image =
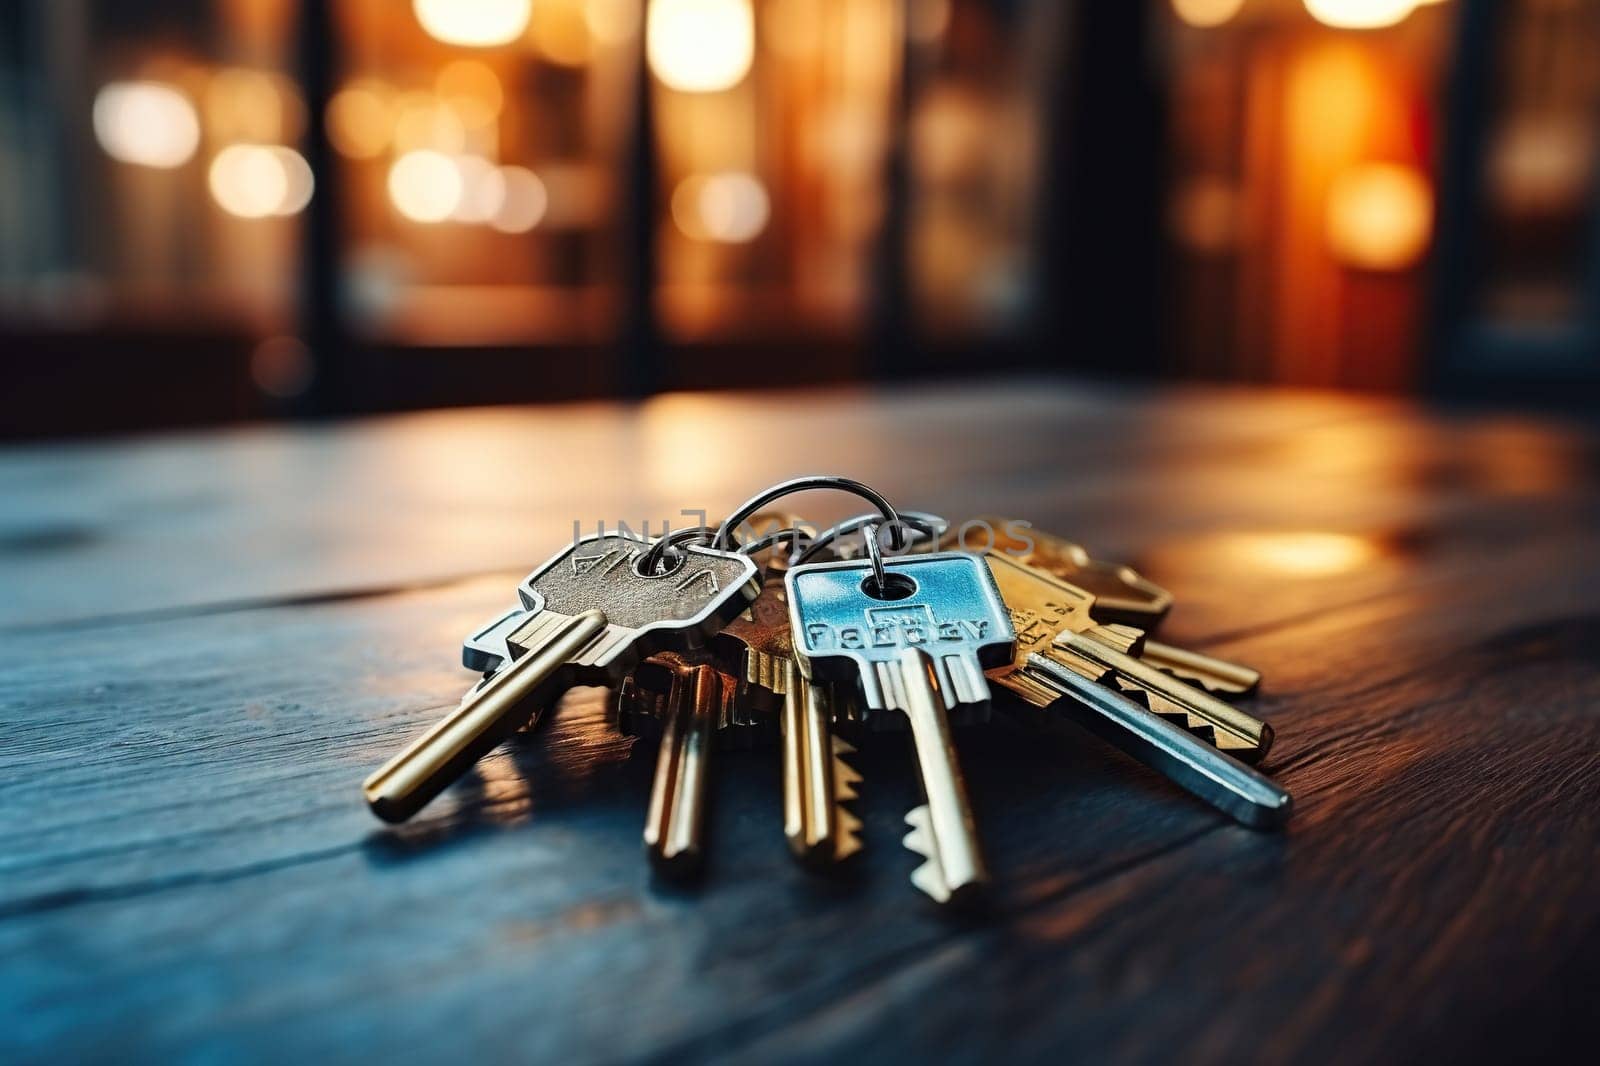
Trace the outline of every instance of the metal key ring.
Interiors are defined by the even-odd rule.
[[[836,475],[809,475],[792,479],[769,487],[747,501],[724,519],[711,543],[712,547],[727,551],[732,545],[732,531],[763,507],[783,497],[808,490],[827,489],[847,492],[869,501],[894,528],[895,536],[894,549],[899,550],[905,546],[898,513],[884,496],[862,482]]]
[[[657,568],[669,552],[676,553],[680,543],[695,541],[708,544],[707,538],[716,532],[707,526],[696,526],[672,531],[655,541],[639,559],[639,571],[647,575],[655,573]]]
[[[818,534],[800,553],[789,560],[789,565],[799,565],[811,559],[841,538],[858,530],[867,523],[875,521],[879,516],[872,513],[849,518]],[[926,512],[904,511],[899,513],[899,520],[901,525],[936,539],[949,528],[949,522],[941,516]]]
[[[754,555],[773,547],[786,540],[790,542],[790,552],[792,556],[803,542],[807,547],[801,550],[809,550],[810,537],[806,530],[799,527],[791,526],[778,529],[737,547],[739,554]]]
[[[875,522],[867,522],[861,528],[867,555],[873,571],[873,579],[878,595],[886,597],[888,588],[887,577],[882,552],[882,547],[878,541],[879,525]]]

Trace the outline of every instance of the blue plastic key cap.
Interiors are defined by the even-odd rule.
[[[802,565],[789,571],[786,581],[796,656],[806,677],[819,680],[854,678],[866,715],[902,712],[908,720],[927,803],[908,812],[906,846],[926,859],[910,877],[917,887],[942,904],[964,902],[977,894],[988,879],[949,727],[948,712],[958,707],[988,704],[989,693],[983,669],[1009,663],[1016,642],[1009,615],[984,561],[963,553],[938,553],[888,559],[881,587],[869,561],[849,561]]]

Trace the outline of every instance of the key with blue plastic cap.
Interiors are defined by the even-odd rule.
[[[925,858],[910,878],[919,889],[940,903],[964,903],[978,895],[989,878],[950,732],[949,713],[959,708],[988,704],[989,692],[983,670],[1011,661],[1015,644],[1010,620],[990,572],[980,558],[960,553],[936,553],[888,559],[881,580],[870,561],[847,561],[802,565],[789,570],[786,581],[796,660],[808,681],[852,681],[865,717],[902,713],[908,720],[926,802],[908,813],[905,845]]]

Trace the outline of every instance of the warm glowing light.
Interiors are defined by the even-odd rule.
[[[430,150],[450,154],[462,152],[466,145],[466,131],[462,120],[452,108],[427,93],[411,92],[403,95],[396,105],[397,115],[393,132],[393,144],[396,151],[402,153],[418,150]]]
[[[1308,12],[1320,22],[1330,27],[1346,29],[1371,29],[1392,26],[1404,20],[1418,5],[1418,0],[1304,0]]]
[[[208,172],[208,186],[213,197],[224,210],[238,217],[253,219],[297,214],[309,202],[313,189],[313,178],[308,164],[297,152],[282,146],[240,144],[224,148],[213,160]]]
[[[203,102],[207,132],[213,140],[273,143],[291,139],[299,130],[290,130],[284,118],[291,107],[274,76],[258,71],[234,68],[218,72],[206,86]]]
[[[495,122],[503,106],[504,96],[500,80],[489,67],[475,60],[463,59],[451,63],[442,68],[435,80],[435,90],[438,96],[467,128],[478,128]]]
[[[548,205],[548,195],[545,185],[535,173],[525,168],[516,166],[499,167],[501,183],[501,202],[489,221],[490,226],[501,232],[512,234],[526,232],[534,228],[544,218]]]
[[[742,172],[690,176],[678,185],[672,197],[672,213],[675,222],[684,233],[694,239],[730,243],[742,243],[752,240],[766,227],[770,214],[770,203],[765,187],[753,176]]]
[[[1500,130],[1490,150],[1487,171],[1494,198],[1513,213],[1561,212],[1583,202],[1592,182],[1592,161],[1595,157],[1596,138],[1590,123],[1578,116],[1528,114],[1509,119]]]
[[[763,44],[779,54],[794,58],[810,58],[821,49],[824,31],[824,20],[819,8],[820,0],[768,0],[761,8]]]
[[[271,150],[287,176],[288,192],[274,214],[284,216],[298,214],[309,202],[314,190],[314,179],[308,162],[295,150],[282,146],[273,146]]]
[[[1350,572],[1375,561],[1380,554],[1377,545],[1368,539],[1348,534],[1324,532],[1282,532],[1232,535],[1228,542],[1229,551],[1253,567],[1292,576],[1321,577]]]
[[[754,54],[754,24],[749,0],[653,0],[649,9],[647,28],[647,50],[650,67],[658,78],[670,88],[685,92],[716,92],[738,85],[750,69]]]
[[[510,43],[522,35],[528,26],[532,7],[532,0],[413,0],[413,9],[424,30],[439,41],[449,44],[476,47],[488,47]]]
[[[637,0],[586,0],[584,11],[589,33],[597,41],[604,44],[619,44],[631,39],[638,29],[640,5]]]
[[[389,144],[392,129],[390,109],[384,95],[375,87],[352,85],[337,92],[329,102],[327,112],[328,134],[335,148],[343,154],[358,159],[371,159],[381,154]]]
[[[1370,270],[1393,270],[1410,266],[1423,253],[1431,234],[1433,206],[1431,189],[1425,177],[1412,168],[1393,164],[1362,164],[1337,176],[1330,190],[1327,213],[1327,236],[1335,256],[1349,265]]]
[[[444,222],[457,210],[463,195],[461,172],[451,157],[432,150],[419,150],[406,153],[398,158],[390,168],[387,185],[391,200],[397,210],[409,220],[424,223]]]
[[[192,158],[198,145],[200,129],[195,109],[187,97],[175,87],[155,82],[112,82],[100,88],[93,105],[93,126],[97,140],[109,156],[122,162],[158,168],[176,168]]]
[[[1172,7],[1175,13],[1181,20],[1190,25],[1205,28],[1219,26],[1231,20],[1242,8],[1244,0],[1172,0]]]
[[[454,160],[460,176],[462,189],[459,201],[449,218],[453,221],[464,223],[485,223],[494,218],[500,211],[505,199],[505,184],[503,175],[495,165],[480,156],[459,156]]]
[[[593,225],[606,215],[614,201],[611,173],[606,167],[592,163],[576,161],[553,161],[540,167],[539,178],[546,192],[546,209],[540,224],[545,228],[560,229],[580,229]]]
[[[1174,191],[1170,206],[1169,223],[1176,238],[1190,250],[1207,254],[1224,254],[1236,246],[1240,224],[1240,195],[1234,182],[1222,177],[1201,175],[1182,181]]]
[[[534,43],[545,58],[562,65],[575,67],[584,65],[590,59],[590,21],[586,13],[584,0],[540,0],[535,7],[531,29]]]

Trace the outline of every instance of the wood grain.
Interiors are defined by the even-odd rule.
[[[1588,428],[1320,396],[1219,392],[1144,395],[1031,382],[1023,385],[879,394],[673,398],[635,408],[442,413],[311,430],[260,430],[1,454],[5,733],[0,736],[0,1055],[8,1061],[79,1059],[834,1059],[1320,1061],[1570,1057],[1597,1036],[1587,998],[1600,968],[1600,612],[1600,437]],[[607,726],[604,693],[583,690],[404,829],[384,829],[360,806],[360,777],[460,696],[457,642],[587,509],[725,507],[773,476],[811,469],[848,470],[910,505],[959,514],[1011,512],[1136,560],[1179,594],[1170,635],[1262,668],[1268,682],[1256,706],[1279,734],[1266,766],[1297,794],[1289,832],[1264,836],[1232,825],[1071,727],[1007,715],[957,738],[998,885],[988,913],[958,921],[932,911],[905,881],[916,860],[897,844],[914,793],[906,737],[871,736],[862,751],[865,863],[837,880],[805,875],[787,859],[774,753],[727,753],[716,766],[712,869],[698,889],[653,883],[638,844],[651,767]],[[765,432],[798,447],[735,447]]]

